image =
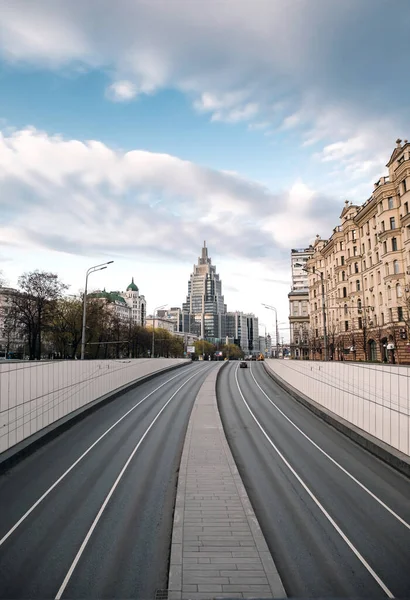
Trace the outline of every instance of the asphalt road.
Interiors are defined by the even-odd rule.
[[[218,384],[218,402],[226,434],[235,459],[288,595],[295,597],[327,598],[346,597],[410,597],[410,481],[322,421],[293,399],[267,375],[262,364],[252,363],[245,369],[238,369],[238,364],[232,363],[222,370]]]
[[[156,591],[167,587],[168,565],[177,476],[186,428],[195,397],[206,375],[216,363],[196,363],[154,378],[99,409],[12,468],[0,478],[0,541],[0,580],[0,598],[155,598]],[[58,482],[59,478],[117,421],[151,392],[153,393],[118,423]],[[33,506],[57,482],[55,486],[5,539],[6,535]]]

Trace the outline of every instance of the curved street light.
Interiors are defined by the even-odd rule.
[[[86,325],[86,307],[87,297],[88,277],[91,273],[102,270],[106,269],[108,265],[113,263],[115,261],[108,261],[108,262],[97,265],[89,268],[86,273],[85,286],[83,301],[83,309],[82,328],[81,351],[81,360],[84,360],[85,354],[85,347]]]
[[[278,348],[279,338],[278,322],[277,313],[277,309],[273,306],[262,303],[262,304],[266,309],[271,310],[275,312],[275,319],[276,339],[276,358],[279,358],[279,346]]]

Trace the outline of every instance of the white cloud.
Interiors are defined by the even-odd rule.
[[[193,239],[207,237],[217,243],[223,238],[226,254],[233,256],[253,256],[263,259],[267,246],[274,257],[275,247],[287,240],[300,240],[294,230],[291,216],[297,209],[300,219],[306,219],[306,234],[310,221],[315,193],[301,181],[296,182],[289,193],[275,194],[265,187],[236,174],[208,169],[170,155],[137,150],[123,153],[114,151],[99,141],[68,140],[29,128],[6,135],[0,134],[0,181],[4,190],[1,198],[3,225],[0,229],[2,239],[17,243],[86,254],[90,249],[109,247],[112,251],[128,254],[144,247],[148,254],[168,254],[176,249],[182,256],[192,244]]]
[[[136,97],[137,93],[137,88],[135,84],[130,81],[123,80],[121,81],[117,81],[113,83],[107,88],[106,93],[107,97],[111,100],[116,102],[120,102],[129,101]]]
[[[388,6],[381,0],[346,1],[332,4],[324,0],[290,3],[286,0],[262,0],[258,3],[210,0],[197,11],[197,3],[178,0],[158,4],[141,0],[99,0],[97,19],[93,1],[74,6],[64,0],[15,0],[3,6],[0,27],[0,53],[6,60],[56,69],[102,69],[113,76],[112,93],[114,99],[128,100],[136,93],[151,93],[164,88],[174,88],[190,95],[197,110],[207,113],[213,121],[270,123],[275,127],[302,132],[303,147],[321,143],[325,146],[348,140],[381,116],[401,133],[409,118],[408,108],[403,108],[402,98],[408,97],[408,81],[400,75],[406,71],[406,14],[410,7],[401,8],[402,19],[395,25],[391,20]],[[373,31],[382,25],[385,44],[374,46]],[[360,60],[357,60],[357,48],[360,43]],[[395,93],[391,94],[393,80]]]

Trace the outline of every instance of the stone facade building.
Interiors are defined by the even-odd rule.
[[[309,300],[308,275],[305,269],[308,261],[312,256],[314,251],[312,246],[304,249],[291,249],[291,256],[292,286],[288,295],[289,301],[290,346],[291,357],[297,359],[309,359]]]
[[[142,326],[146,326],[146,301],[144,296],[140,294],[133,277],[125,292],[114,291],[108,292],[104,289],[103,291],[98,290],[89,294],[87,297],[105,301],[108,307],[119,320],[125,323],[130,323]]]
[[[313,247],[313,256],[307,261],[310,317],[309,342],[311,358],[325,358],[324,337],[325,330],[322,306],[322,275],[324,284],[325,310],[328,358],[335,360],[368,360],[410,364],[410,211],[410,143],[398,141],[387,165],[389,174],[376,181],[371,197],[362,205],[354,205],[346,201],[340,217],[341,222],[334,229],[330,238],[326,240],[317,237]]]

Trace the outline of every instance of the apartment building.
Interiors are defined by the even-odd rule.
[[[308,274],[306,270],[306,266],[314,251],[312,246],[304,249],[291,249],[291,256],[292,287],[288,295],[289,301],[290,348],[292,358],[299,359],[307,359],[309,356],[309,347],[308,343],[309,333],[309,301]]]
[[[398,141],[387,165],[389,175],[380,178],[374,185],[373,194],[361,206],[346,202],[340,217],[340,224],[335,227],[329,239],[315,238],[312,257],[307,261],[309,294],[309,345],[311,358],[328,358],[332,360],[369,360],[410,364],[410,211],[410,143]]]

